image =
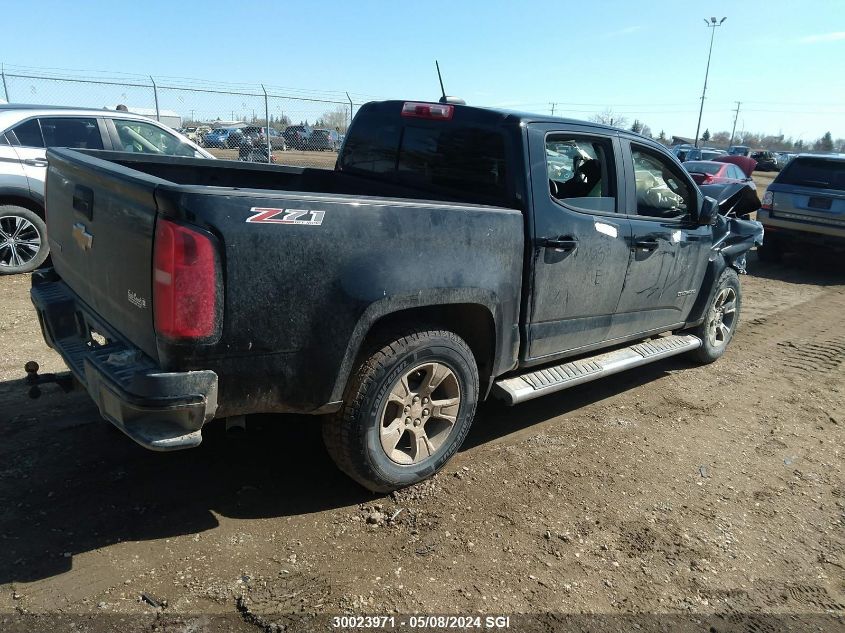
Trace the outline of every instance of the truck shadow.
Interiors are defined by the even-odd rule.
[[[748,274],[752,276],[795,284],[804,284],[824,286],[839,285],[845,284],[845,269],[841,265],[842,253],[804,250],[784,254],[782,262],[776,263],[760,262],[755,253],[748,258]]]
[[[0,584],[45,579],[70,570],[75,555],[125,541],[143,541],[199,533],[219,526],[215,515],[243,519],[300,515],[358,504],[376,498],[337,470],[322,446],[319,420],[306,416],[255,416],[249,420],[249,430],[238,437],[226,432],[222,421],[209,424],[199,449],[172,453],[155,453],[142,449],[102,419],[85,393],[62,395],[47,386],[41,400],[28,400],[23,380],[0,383],[0,508]],[[665,362],[511,408],[494,401],[482,405],[464,451],[654,380],[669,370],[687,367],[686,361],[669,359]]]

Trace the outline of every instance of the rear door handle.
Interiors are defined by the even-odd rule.
[[[634,244],[634,248],[638,250],[651,251],[658,249],[659,244],[657,240],[645,240],[636,240]]]
[[[31,166],[42,167],[46,167],[48,164],[45,159],[24,159],[24,164]]]
[[[568,237],[552,238],[546,239],[541,242],[542,246],[549,248],[553,248],[558,251],[567,252],[575,250],[578,244],[578,240],[567,236]]]

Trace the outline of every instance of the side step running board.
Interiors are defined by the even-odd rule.
[[[702,341],[693,335],[669,335],[594,356],[536,370],[523,374],[499,380],[494,383],[494,393],[512,405],[626,370],[696,349],[702,345]]]

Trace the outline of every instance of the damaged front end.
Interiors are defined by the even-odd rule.
[[[735,269],[742,274],[746,274],[746,253],[753,247],[763,245],[764,229],[760,222],[749,219],[751,213],[760,208],[761,204],[756,193],[749,185],[738,184],[704,186],[700,188],[704,194],[714,198],[719,206],[719,213],[713,226],[713,252],[721,254],[727,265]]]

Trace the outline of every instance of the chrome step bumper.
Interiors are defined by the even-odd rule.
[[[594,356],[536,370],[523,374],[499,380],[494,383],[493,393],[512,405],[603,377],[696,349],[702,345],[702,341],[693,335],[669,335]]]

